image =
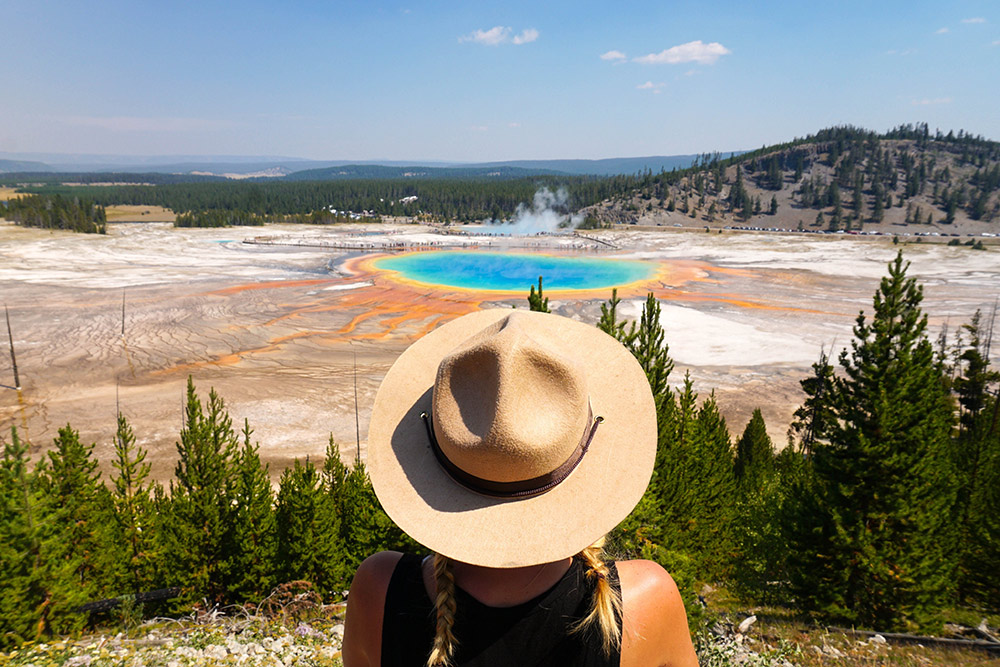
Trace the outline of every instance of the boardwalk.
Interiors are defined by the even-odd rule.
[[[322,248],[339,251],[402,252],[437,250],[485,249],[508,250],[546,250],[607,251],[619,249],[613,243],[577,234],[553,236],[540,235],[519,237],[460,233],[448,235],[458,236],[467,240],[460,242],[446,239],[422,241],[394,238],[363,240],[353,238],[341,240],[304,239],[300,237],[262,236],[244,239],[243,244],[274,246]],[[557,237],[569,242],[556,242]]]

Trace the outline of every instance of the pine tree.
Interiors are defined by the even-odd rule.
[[[16,428],[12,428],[11,442],[5,444],[0,470],[0,572],[5,590],[0,599],[0,646],[7,646],[53,634],[72,632],[81,629],[84,619],[76,610],[86,599],[79,585],[78,569],[80,562],[64,544],[60,519],[65,517],[46,496],[40,479],[47,474],[45,460],[40,461],[34,471],[29,470],[28,445],[19,439]]]
[[[1000,435],[996,397],[990,393],[991,386],[1000,381],[1000,374],[989,367],[980,310],[976,311],[970,323],[962,326],[969,339],[957,359],[961,371],[952,384],[960,406],[960,430],[953,443],[955,467],[959,480],[956,519],[959,532],[959,594],[964,601],[994,604],[1000,600],[1000,574],[995,574],[1000,562],[1000,522],[992,518],[992,509],[1000,497]]]
[[[111,463],[117,472],[111,479],[116,533],[119,547],[111,554],[117,561],[112,567],[118,581],[119,593],[137,594],[153,588],[153,570],[157,557],[155,541],[153,535],[155,525],[150,488],[147,482],[151,466],[146,461],[146,451],[136,445],[133,431],[125,416],[119,413],[115,438],[115,458]]]
[[[356,459],[354,466],[349,468],[341,462],[339,448],[331,437],[328,445],[323,472],[323,485],[333,502],[334,510],[339,518],[340,528],[339,536],[342,547],[342,554],[338,579],[341,583],[342,588],[346,589],[354,572],[363,560],[372,553],[383,550],[393,550],[418,553],[426,550],[406,535],[388,518],[376,497],[363,462]]]
[[[617,308],[621,301],[617,294],[617,288],[613,288],[611,297],[606,304],[601,304],[601,317],[597,325],[599,329],[610,335],[627,347],[629,347],[635,336],[635,322],[632,323],[630,328],[626,331],[626,321],[618,321],[617,316]]]
[[[534,285],[531,286],[528,299],[529,303],[529,309],[532,311],[551,313],[548,306],[548,297],[543,297],[542,286],[542,276],[539,276],[538,281],[538,289],[536,293]]]
[[[88,446],[80,442],[78,433],[68,425],[59,430],[48,457],[48,464],[38,478],[39,489],[45,501],[50,520],[61,535],[59,540],[53,543],[59,552],[48,556],[64,563],[73,563],[72,579],[67,584],[75,588],[74,593],[83,601],[94,598],[97,591],[108,583],[104,577],[104,569],[98,559],[106,551],[100,537],[108,537],[102,529],[113,516],[108,491],[99,480],[98,462],[93,457],[93,444]]]
[[[812,464],[814,480],[799,503],[801,523],[790,537],[796,561],[792,577],[797,596],[806,606],[838,620],[886,629],[931,627],[954,586],[954,543],[950,520],[955,504],[955,480],[948,449],[953,419],[951,405],[932,345],[926,336],[926,316],[921,312],[922,289],[907,276],[901,252],[891,265],[874,298],[874,313],[870,321],[861,313],[858,318],[850,351],[845,350],[839,358],[846,377],[834,379],[834,420],[827,443],[815,445]]]
[[[825,351],[821,351],[819,360],[812,365],[813,375],[799,382],[807,397],[802,406],[795,411],[794,420],[789,429],[789,440],[798,439],[799,449],[804,454],[810,454],[816,442],[825,440],[833,427],[835,418],[833,406],[834,396],[834,370]]]
[[[342,551],[339,537],[340,523],[332,498],[322,487],[320,474],[308,457],[304,463],[298,460],[281,475],[276,511],[277,523],[279,576],[283,581],[306,580],[327,600],[339,595],[343,585],[340,566]]]
[[[665,341],[665,334],[660,319],[661,308],[659,303],[653,294],[649,293],[643,308],[634,337],[631,338],[629,348],[645,372],[655,400],[659,403],[669,398],[670,392],[667,381],[674,364],[669,355],[669,348]]]
[[[1000,516],[995,510],[1000,504],[1000,399],[994,394],[988,398],[980,417],[984,424],[978,432],[981,438],[980,459],[975,478],[962,480],[970,488],[968,521],[965,529],[960,575],[960,591],[965,599],[975,601],[989,609],[1000,609]]]
[[[227,532],[232,528],[234,511],[233,480],[238,441],[223,401],[213,389],[204,410],[189,376],[187,384],[185,422],[177,447],[179,458],[175,468],[175,480],[170,483],[170,513],[165,526],[166,556],[172,570],[169,575],[172,584],[185,587],[189,598],[196,599],[206,598],[211,602],[221,602],[228,599],[222,566],[227,557],[226,548],[230,542]]]
[[[730,563],[726,555],[731,551],[732,539],[731,531],[736,488],[733,473],[732,445],[726,421],[719,411],[714,395],[710,395],[704,402],[698,412],[688,457],[691,485],[687,492],[692,496],[692,505],[688,519],[688,529],[686,539],[693,557],[700,563],[700,574],[706,578],[720,577],[727,573]]]
[[[624,533],[624,544],[636,546],[645,541],[661,545],[672,550],[683,548],[686,528],[693,512],[694,499],[689,489],[698,482],[689,460],[696,431],[697,399],[690,376],[686,373],[682,389],[675,399],[663,404],[666,409],[659,427],[657,450],[652,478],[641,502],[619,531]]]
[[[737,487],[744,493],[760,490],[773,472],[774,462],[774,453],[772,441],[768,435],[761,411],[755,409],[736,446],[736,456],[734,464],[734,474]]]
[[[231,527],[227,532],[226,559],[223,565],[226,587],[232,599],[243,601],[257,599],[267,594],[275,584],[275,566],[277,558],[277,530],[272,493],[267,464],[262,463],[259,456],[259,446],[252,443],[249,422],[245,419],[242,431],[242,444],[234,459],[233,494],[234,504]]]
[[[353,573],[364,559],[370,554],[389,547],[382,546],[381,532],[386,526],[380,526],[374,516],[371,500],[367,495],[363,481],[342,461],[339,448],[331,433],[329,440],[322,475],[322,484],[339,519],[338,538],[342,546],[341,568],[335,576],[339,586],[345,587]],[[359,459],[354,465],[362,466]]]

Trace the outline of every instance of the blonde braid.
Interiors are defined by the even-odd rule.
[[[442,666],[446,667],[450,664],[457,642],[452,630],[455,621],[456,607],[455,583],[449,560],[440,554],[434,554],[433,561],[436,589],[435,609],[437,618],[435,635],[432,649],[425,666],[430,667]]]
[[[610,580],[610,571],[604,559],[604,550],[605,538],[601,537],[597,542],[581,551],[577,556],[587,567],[585,576],[596,583],[591,610],[589,614],[574,625],[571,629],[571,633],[585,631],[596,624],[600,631],[605,655],[610,656],[613,649],[619,649],[621,644],[621,628],[619,624],[622,606],[620,593],[612,587]]]

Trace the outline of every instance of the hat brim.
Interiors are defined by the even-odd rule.
[[[654,402],[645,374],[628,349],[596,327],[555,315],[518,311],[528,322],[560,342],[561,348],[583,366],[587,375],[593,414],[604,418],[579,466],[564,480],[546,493],[523,499],[500,499],[477,494],[454,481],[436,460],[420,413],[430,411],[432,391],[440,361],[470,337],[513,312],[507,308],[473,312],[443,325],[411,345],[393,364],[378,390],[372,413],[368,441],[368,469],[375,492],[388,516],[417,542],[454,560],[487,567],[510,568],[556,561],[581,551],[614,528],[639,502],[651,477],[656,451],[657,432]]]

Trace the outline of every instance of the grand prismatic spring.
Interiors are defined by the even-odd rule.
[[[401,280],[432,286],[459,288],[475,291],[523,292],[526,285],[532,285],[540,276],[544,278],[544,287],[550,291],[585,290],[605,290],[648,280],[656,276],[657,264],[650,262],[586,256],[558,256],[545,254],[473,251],[432,251],[411,253],[378,259],[373,265],[376,269],[394,272]]]
[[[360,441],[362,457],[373,394],[391,363],[413,340],[449,320],[482,307],[527,308],[527,292],[541,274],[553,312],[596,324],[613,285],[619,285],[620,316],[637,318],[648,292],[660,300],[666,339],[676,366],[669,380],[677,386],[688,371],[702,399],[713,391],[732,432],[738,435],[755,407],[761,407],[771,436],[779,445],[802,395],[799,385],[823,348],[832,354],[849,343],[858,310],[871,311],[871,297],[897,248],[885,240],[739,234],[599,232],[600,244],[560,236],[516,241],[498,251],[480,237],[446,236],[418,225],[325,228],[275,225],[253,230],[268,243],[245,244],[230,231],[173,228],[168,224],[112,224],[106,238],[0,226],[0,288],[10,313],[22,391],[14,391],[9,359],[0,357],[0,437],[9,437],[11,425],[32,442],[34,457],[48,449],[58,428],[72,423],[109,471],[117,409],[129,418],[158,478],[170,477],[175,460],[185,383],[190,375],[203,397],[213,386],[224,399],[236,425],[247,419],[275,477],[296,457],[321,457],[331,433],[349,459]],[[903,250],[914,275],[924,286],[932,337],[947,326],[953,332],[979,308],[988,313],[994,303],[1000,272],[995,253],[913,243]],[[479,265],[461,270],[462,282],[434,275],[435,263],[453,271],[469,256]],[[559,282],[582,268],[583,275],[571,290]],[[425,249],[402,255],[386,251],[389,246]],[[599,280],[597,267],[612,271]],[[520,272],[500,281],[501,272]]]

